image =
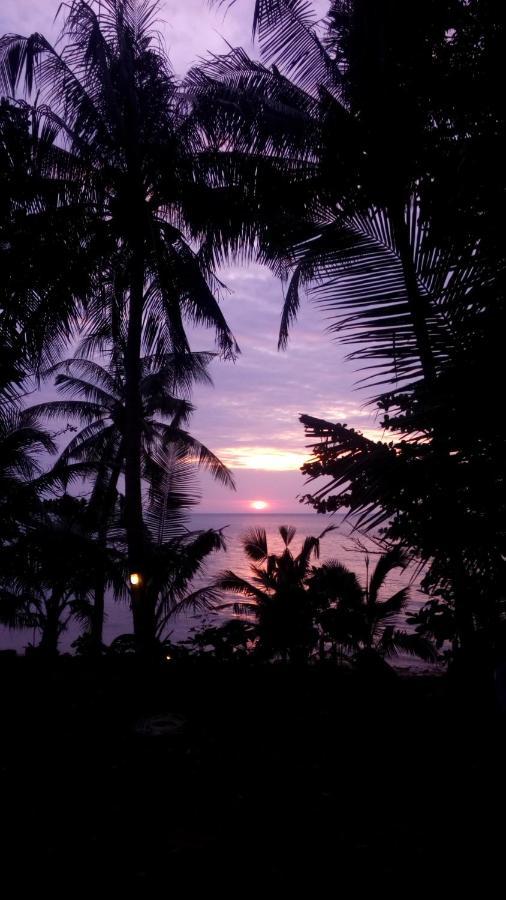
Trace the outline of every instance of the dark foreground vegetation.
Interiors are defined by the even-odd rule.
[[[1,658],[1,682],[10,684],[1,697],[2,883],[12,879],[17,891],[28,887],[72,894],[80,889],[159,892],[234,891],[290,892],[303,889],[316,896],[322,888],[332,894],[386,890],[412,897],[419,891],[471,888],[486,896],[496,876],[502,879],[503,841],[505,723],[481,684],[458,685],[448,678],[379,679],[323,667],[217,665],[209,662],[177,663],[147,673],[134,658],[97,663],[68,657],[43,666],[40,660]]]

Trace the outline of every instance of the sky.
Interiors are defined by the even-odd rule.
[[[258,511],[295,513],[310,511],[298,503],[297,496],[309,490],[299,469],[307,455],[304,433],[297,417],[302,413],[346,423],[375,439],[382,438],[378,422],[373,419],[366,392],[355,390],[355,364],[345,361],[345,351],[325,330],[328,324],[323,311],[305,302],[286,351],[277,352],[277,336],[283,297],[282,286],[265,267],[254,265],[225,268],[220,274],[229,290],[223,301],[222,307],[242,352],[235,363],[216,360],[210,366],[215,388],[200,387],[193,398],[197,409],[191,423],[191,433],[218,455],[232,470],[238,489],[233,493],[203,477],[201,512],[252,512],[252,502],[268,504]],[[181,75],[207,53],[227,52],[226,42],[255,54],[251,39],[252,0],[239,0],[230,7],[211,8],[205,0],[168,0],[160,5],[160,25],[175,71]],[[13,32],[24,34],[39,30],[53,40],[58,30],[53,21],[59,0],[0,0],[0,33]],[[214,349],[212,334],[198,333],[194,339],[194,350]],[[325,11],[325,0],[318,0],[314,4],[320,15]]]

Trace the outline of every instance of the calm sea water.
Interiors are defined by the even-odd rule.
[[[232,514],[226,513],[204,514],[191,515],[189,527],[196,530],[223,527],[227,545],[226,552],[218,552],[209,557],[205,571],[199,580],[203,583],[210,581],[223,569],[230,569],[242,576],[249,577],[249,564],[242,547],[241,538],[249,528],[265,528],[270,551],[280,552],[283,546],[278,529],[283,524],[293,525],[296,529],[296,535],[291,546],[297,553],[305,537],[320,534],[330,523],[337,527],[321,540],[320,561],[337,559],[355,572],[363,584],[366,577],[366,550],[369,554],[369,567],[373,569],[379,551],[374,542],[352,533],[349,525],[342,522],[342,517],[330,517],[313,514],[291,514],[287,515],[256,513],[246,514]],[[104,641],[109,644],[117,635],[132,631],[130,610],[126,604],[118,603],[109,598],[107,604],[107,616],[104,631]],[[203,625],[217,623],[217,614],[206,613],[194,615],[190,613],[177,617],[172,626],[172,640],[183,639]],[[21,650],[29,643],[38,639],[31,631],[16,632],[0,629],[0,647]],[[414,573],[396,571],[387,580],[383,589],[385,598],[408,583],[414,578]],[[71,624],[61,640],[61,649],[67,652],[80,629]],[[425,601],[413,579],[410,607],[415,608]],[[399,665],[420,668],[412,659],[398,658]]]

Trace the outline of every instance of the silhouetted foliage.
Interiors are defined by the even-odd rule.
[[[283,553],[277,555],[269,551],[265,529],[253,529],[243,537],[242,542],[246,554],[252,562],[250,567],[252,575],[250,582],[230,571],[222,572],[216,583],[219,589],[240,595],[243,599],[227,607],[237,615],[245,616],[247,622],[255,622],[255,654],[262,659],[280,658],[294,660],[308,658],[316,644],[315,609],[312,603],[312,596],[307,590],[307,580],[312,570],[310,561],[319,556],[320,540],[333,526],[328,527],[319,535],[306,537],[298,554],[294,555],[290,548],[297,529],[287,526],[280,526],[279,531],[284,547]]]
[[[252,563],[250,581],[230,571],[221,573],[216,584],[219,589],[242,596],[242,601],[218,607],[226,612],[231,611],[240,618],[227,623],[229,627],[205,629],[194,638],[193,643],[201,647],[211,646],[215,656],[233,657],[248,650],[255,659],[305,661],[311,658],[342,660],[344,656],[356,662],[367,657],[381,658],[394,656],[400,652],[433,662],[439,657],[427,635],[405,631],[398,627],[407,607],[410,589],[403,587],[387,599],[379,598],[386,578],[396,568],[404,569],[409,561],[398,547],[382,554],[363,588],[354,573],[337,560],[328,560],[318,566],[311,563],[320,556],[320,539],[335,526],[325,529],[318,537],[308,536],[297,555],[290,548],[297,530],[283,525],[278,530],[285,547],[281,554],[270,553],[264,528],[251,530],[241,539],[246,553]],[[237,621],[248,630],[233,629]]]
[[[220,285],[204,255],[198,252],[198,242],[203,235],[199,226],[202,208],[209,214],[209,186],[206,180],[206,159],[184,97],[157,38],[155,20],[158,4],[119,0],[72,0],[60,7],[65,17],[58,50],[39,33],[26,37],[6,35],[0,41],[0,89],[12,96],[23,90],[32,120],[32,149],[45,191],[26,202],[18,233],[26,242],[29,228],[34,229],[34,248],[52,259],[53,244],[58,247],[58,277],[43,264],[24,289],[38,300],[28,323],[39,357],[54,362],[84,320],[88,351],[112,348],[122,356],[125,376],[125,521],[130,571],[145,571],[144,534],[142,511],[142,441],[141,356],[161,358],[168,353],[189,351],[184,323],[191,322],[214,328],[221,353],[231,357],[237,348],[215,297]],[[133,595],[136,634],[141,645],[150,622],[145,622],[142,590]],[[19,253],[13,245],[9,253],[19,261]]]
[[[427,591],[449,595],[454,606],[457,643],[463,647],[481,620],[489,621],[504,591],[506,498],[504,475],[505,431],[497,411],[495,389],[501,382],[502,337],[505,325],[504,178],[505,115],[500,88],[506,40],[504,8],[486,0],[404,3],[399,0],[333,0],[326,19],[319,20],[310,3],[297,0],[257,0],[253,22],[266,66],[253,62],[239,49],[190,73],[190,86],[201,105],[203,127],[239,156],[255,163],[252,183],[260,213],[276,223],[277,244],[268,230],[257,229],[262,257],[289,278],[279,342],[285,345],[304,287],[335,319],[329,329],[355,345],[351,358],[367,360],[364,382],[382,386],[378,406],[387,438],[376,444],[351,429],[303,416],[314,454],[303,470],[311,479],[326,476],[326,484],[304,498],[321,511],[348,508],[363,528],[384,525],[386,537],[419,554],[429,566],[424,582]],[[272,204],[267,195],[276,177],[283,201],[272,219]]]
[[[99,568],[104,572],[106,583],[120,591],[125,582],[125,566],[122,555],[98,543],[87,528],[86,501],[66,495],[56,500],[47,500],[42,503],[37,514],[32,516],[28,527],[15,539],[1,549],[2,595],[0,614],[3,623],[11,627],[19,626],[39,630],[41,637],[39,648],[44,654],[55,655],[58,651],[59,639],[72,619],[89,624],[92,616],[91,596],[93,591],[95,571]]]
[[[381,599],[380,594],[388,576],[396,568],[405,569],[409,560],[397,546],[380,555],[374,568],[364,586],[360,585],[356,575],[340,562],[333,560],[328,561],[314,570],[309,583],[309,590],[320,597],[321,610],[317,620],[322,632],[322,642],[330,641],[333,653],[340,650],[350,655],[357,661],[367,657],[393,657],[400,653],[411,655],[433,663],[438,657],[434,647],[426,635],[406,631],[399,627],[399,621],[405,615],[409,599],[409,587],[403,587],[386,599]],[[369,560],[366,556],[366,571],[369,572]]]

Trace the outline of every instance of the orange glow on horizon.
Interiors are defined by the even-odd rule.
[[[251,469],[267,471],[298,471],[306,460],[308,455],[306,451],[294,451],[268,446],[241,446],[239,447],[219,447],[216,452],[220,459],[232,469]]]
[[[269,508],[269,503],[263,500],[253,500],[250,504],[250,508],[257,511],[262,511]]]

